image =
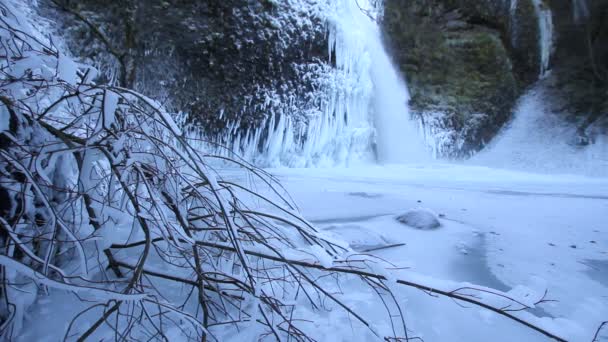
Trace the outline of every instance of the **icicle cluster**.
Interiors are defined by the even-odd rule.
[[[253,110],[265,112],[266,116],[261,125],[244,132],[240,121],[229,123],[224,136],[218,138],[217,144],[228,146],[231,151],[267,167],[281,165],[299,167],[341,165],[372,161],[376,158],[383,162],[402,162],[414,155],[419,156],[424,148],[417,142],[417,133],[411,121],[407,104],[409,97],[407,89],[381,43],[381,36],[377,22],[382,10],[380,1],[337,0],[329,2],[314,2],[314,6],[307,2],[306,10],[315,12],[327,23],[328,37],[328,52],[335,65],[320,61],[314,65],[300,66],[303,81],[311,84],[314,91],[306,96],[310,99],[304,103],[298,100],[302,95],[290,93],[284,94],[272,89],[261,89],[257,95],[265,99],[263,106]],[[283,14],[289,16],[296,14],[303,7],[292,3],[292,7]]]

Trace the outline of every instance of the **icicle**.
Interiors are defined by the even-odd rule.
[[[409,96],[407,88],[383,47],[380,30],[376,21],[382,8],[380,1],[367,0],[333,0],[325,3],[325,11],[328,33],[328,53],[335,62],[334,69],[328,65],[302,67],[307,82],[312,82],[318,90],[313,96],[320,99],[316,108],[297,108],[299,94],[280,94],[273,90],[260,89],[259,94],[263,99],[263,103],[253,110],[268,111],[267,119],[252,133],[235,140],[232,150],[263,165],[307,166],[324,164],[331,165],[344,165],[361,161],[373,161],[374,140],[378,141],[379,159],[383,162],[401,162],[419,157],[424,148],[422,143],[417,143],[418,135],[410,116],[408,106]],[[228,142],[238,135],[232,132],[222,140]]]
[[[539,22],[539,37],[540,59],[540,78],[546,76],[549,69],[550,60],[553,47],[553,32],[554,28],[553,25],[552,10],[541,0],[533,0],[536,12]],[[576,0],[577,3],[586,0]]]

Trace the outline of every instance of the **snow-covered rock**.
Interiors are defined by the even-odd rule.
[[[440,227],[441,225],[437,215],[429,209],[423,208],[415,208],[417,209],[412,209],[397,218],[398,221],[404,224],[414,228],[426,230],[435,229]]]

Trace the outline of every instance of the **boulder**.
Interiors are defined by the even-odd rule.
[[[404,214],[397,217],[397,220],[401,223],[414,228],[424,230],[432,230],[441,227],[441,223],[435,213],[429,209],[423,208],[417,208],[410,210]]]

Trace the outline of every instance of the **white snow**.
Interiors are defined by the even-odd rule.
[[[38,284],[47,286],[51,288],[56,289],[89,295],[96,299],[103,300],[137,301],[146,298],[147,294],[127,294],[111,291],[107,289],[73,285],[63,283],[50,279],[42,274],[4,255],[0,255],[0,264],[10,270],[12,270],[28,278]]]
[[[78,70],[78,66],[71,58],[60,53],[59,56],[57,70],[58,75],[57,76],[59,79],[64,81],[71,85],[76,85],[78,80],[78,76],[77,74]]]
[[[553,113],[546,101],[547,97],[543,83],[539,84],[523,96],[519,101],[514,113],[514,118],[490,144],[466,163],[496,167],[517,169],[543,173],[580,174],[594,176],[608,176],[608,141],[600,131],[592,143],[586,146],[576,146],[577,131],[575,125],[566,121],[561,117]]]
[[[1,105],[0,106],[0,132],[4,131],[8,131],[10,128],[10,114],[8,110],[4,104],[3,104]]]
[[[397,220],[402,223],[411,227],[426,230],[434,229],[439,228],[441,224],[436,214],[431,210],[427,208],[416,208],[408,211],[404,214],[397,217]]]
[[[100,129],[110,129],[114,123],[115,119],[115,114],[118,107],[119,97],[118,93],[111,91],[106,90],[104,94],[103,113],[103,121]]]
[[[376,230],[370,230],[360,225],[348,223],[336,223],[324,228],[331,236],[347,242],[352,249],[362,252],[393,244],[393,241],[392,241]]]

